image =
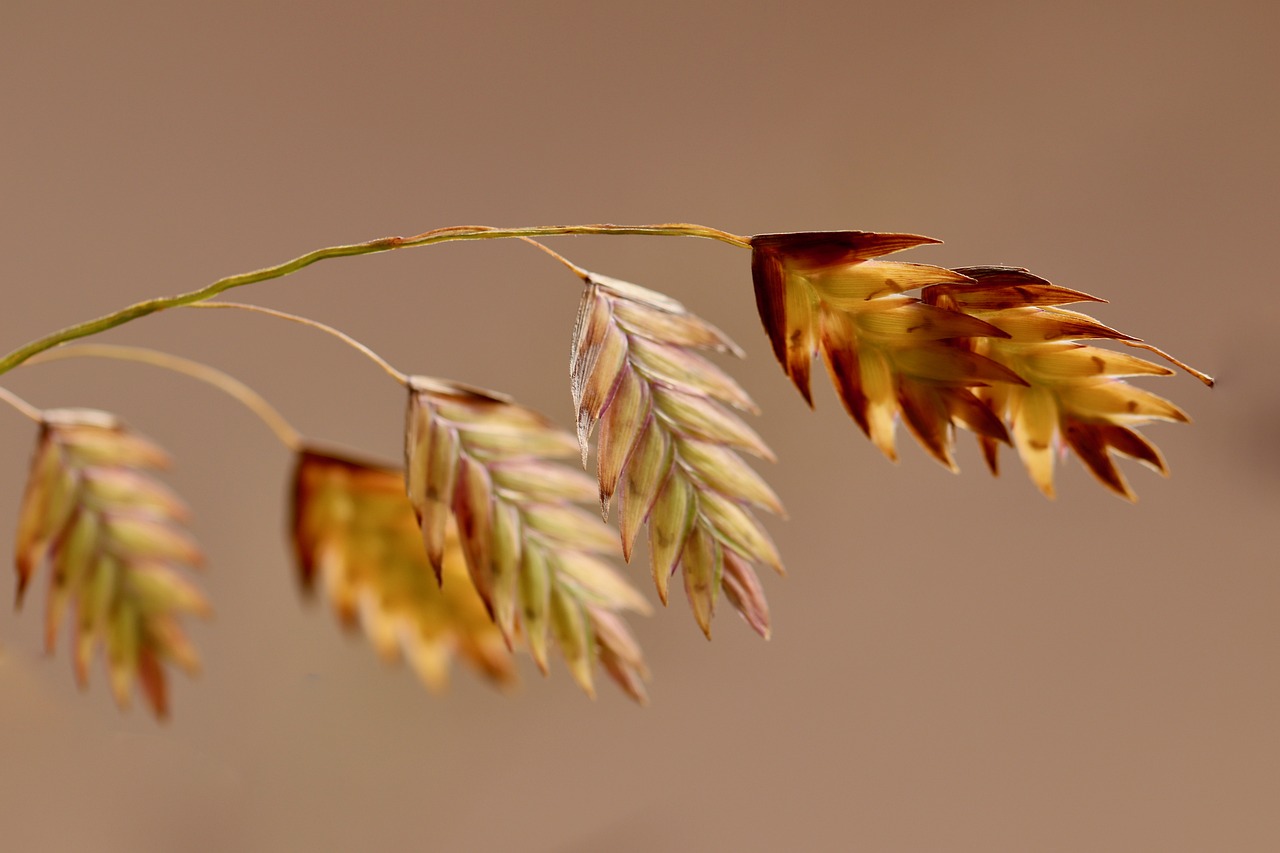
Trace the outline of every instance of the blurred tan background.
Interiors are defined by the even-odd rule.
[[[460,671],[448,696],[433,696],[298,596],[283,537],[287,453],[240,407],[202,386],[140,366],[75,362],[18,370],[4,384],[38,404],[108,407],[171,449],[179,461],[171,480],[195,507],[217,619],[192,631],[207,668],[198,680],[175,677],[175,719],[168,726],[113,708],[101,670],[88,694],[76,691],[65,651],[48,661],[40,650],[40,604],[0,616],[0,830],[5,850],[445,850],[1270,851],[1280,849],[1280,511],[1280,393],[1273,375],[1280,304],[1275,277],[1278,12],[1268,3],[535,3],[0,3],[0,349],[148,296],[180,292],[322,246],[455,224],[696,221],[742,233],[823,228],[904,229],[948,240],[908,258],[945,264],[1012,263],[1111,300],[1097,315],[1220,376],[1213,393],[1185,377],[1146,383],[1186,407],[1197,423],[1148,429],[1174,469],[1170,481],[1127,466],[1142,502],[1132,507],[1103,492],[1072,459],[1053,503],[1041,499],[1008,454],[1003,478],[988,478],[969,439],[954,478],[900,433],[902,463],[882,460],[822,386],[811,414],[775,365],[755,316],[746,253],[708,242],[634,238],[561,239],[553,244],[584,266],[666,291],[727,330],[751,355],[733,370],[765,410],[756,424],[781,459],[767,474],[792,516],[771,526],[791,575],[766,578],[776,636],[764,644],[725,608],[707,644],[681,599],[637,626],[655,675],[650,709],[635,709],[609,686],[590,703],[560,668],[506,698]],[[404,368],[502,389],[570,424],[566,361],[578,290],[561,269],[519,244],[462,244],[324,264],[236,296],[339,324]],[[371,365],[330,339],[265,317],[173,311],[104,336],[204,359],[252,383],[309,434],[393,459],[399,452],[402,393]],[[0,550],[8,551],[34,433],[22,417],[0,411]]]

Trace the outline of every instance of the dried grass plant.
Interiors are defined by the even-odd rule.
[[[1211,386],[1212,380],[1153,347],[1063,305],[1104,301],[1011,267],[944,268],[880,258],[938,240],[914,235],[850,231],[765,234],[749,238],[694,224],[652,226],[458,227],[319,250],[271,268],[226,278],[192,292],[148,300],[35,340],[0,358],[0,373],[42,361],[81,356],[139,361],[180,372],[220,388],[259,415],[295,458],[291,536],[301,588],[322,591],[342,624],[359,628],[382,657],[405,659],[428,687],[442,687],[455,657],[500,686],[513,682],[522,650],[546,673],[553,644],[578,685],[592,695],[598,667],[635,701],[646,702],[647,665],[622,615],[650,610],[619,570],[646,529],[651,572],[660,601],[667,604],[670,578],[679,571],[692,614],[708,638],[721,596],[765,639],[773,630],[758,567],[783,571],[781,556],[756,512],[784,515],[780,499],[741,453],[772,462],[775,456],[738,413],[758,414],[755,404],[713,357],[742,355],[730,338],[666,294],[583,269],[534,239],[565,235],[693,236],[750,249],[757,307],[774,355],[810,406],[812,360],[821,358],[849,415],[887,457],[896,459],[895,428],[901,421],[930,455],[953,472],[957,426],[974,433],[993,474],[1000,444],[1012,444],[1037,488],[1052,498],[1054,462],[1071,452],[1114,494],[1136,499],[1114,458],[1123,455],[1166,475],[1164,458],[1136,428],[1153,421],[1187,421],[1181,408],[1125,380],[1174,372],[1130,353],[1085,342],[1108,342],[1152,352]],[[194,672],[199,664],[179,625],[180,616],[208,614],[210,605],[184,573],[201,562],[200,550],[183,530],[187,509],[151,473],[168,462],[163,452],[102,411],[40,409],[0,387],[0,398],[39,425],[39,434],[16,537],[19,605],[32,578],[47,566],[46,641],[51,651],[69,609],[77,680],[85,685],[96,650],[104,649],[112,692],[125,707],[136,683],[159,718],[169,710],[166,665]],[[227,290],[290,274],[321,260],[419,247],[447,241],[522,238],[562,262],[583,284],[568,370],[577,436],[501,393],[398,370],[363,343],[319,322],[252,305],[210,300]],[[70,343],[152,313],[185,306],[261,312],[334,335],[377,363],[407,394],[404,468],[322,449],[243,383],[209,366],[141,348]],[[594,452],[594,478],[566,463],[579,455],[587,470]],[[611,508],[618,536],[607,528]]]

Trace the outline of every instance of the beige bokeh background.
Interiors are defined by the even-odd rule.
[[[755,317],[745,253],[704,241],[575,237],[554,244],[582,265],[666,291],[726,329],[751,355],[732,369],[765,410],[757,425],[781,458],[767,473],[792,515],[771,525],[791,575],[766,578],[776,636],[763,644],[727,609],[707,644],[681,600],[637,626],[655,674],[652,707],[639,711],[610,688],[590,703],[560,669],[505,698],[461,671],[449,695],[433,696],[298,597],[282,533],[288,457],[258,422],[212,390],[135,365],[75,363],[21,369],[4,383],[38,404],[109,407],[170,448],[180,461],[171,479],[196,508],[217,619],[193,629],[207,671],[176,683],[176,718],[166,727],[112,706],[100,671],[88,694],[75,690],[66,654],[41,654],[39,606],[0,616],[0,830],[5,850],[449,850],[1268,851],[1280,849],[1280,567],[1275,255],[1280,14],[1263,2],[811,4],[590,3],[0,3],[0,349],[146,296],[177,292],[326,245],[453,224],[696,221],[743,233],[823,228],[910,230],[948,240],[910,258],[943,264],[1014,263],[1111,300],[1098,317],[1156,342],[1222,379],[1213,393],[1186,377],[1149,383],[1191,411],[1195,425],[1151,428],[1175,472],[1168,482],[1130,465],[1140,504],[1112,499],[1069,461],[1056,503],[1041,499],[1013,462],[993,481],[968,440],[954,478],[905,438],[900,465],[880,459],[823,386],[811,414],[775,366]],[[570,423],[565,357],[578,293],[573,280],[525,246],[468,243],[325,264],[238,295],[341,325],[405,368],[503,389]],[[257,386],[310,434],[394,459],[403,397],[379,371],[330,339],[265,318],[175,311],[103,336],[205,359]],[[0,412],[0,519],[15,519],[34,431],[19,416]]]

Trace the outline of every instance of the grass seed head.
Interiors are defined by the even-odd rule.
[[[575,330],[570,372],[584,462],[593,432],[597,443],[597,480],[602,511],[606,514],[616,495],[623,555],[628,561],[639,533],[647,525],[652,573],[661,600],[667,602],[670,575],[682,569],[685,590],[697,623],[709,637],[716,603],[722,586],[725,553],[735,552],[742,572],[753,573],[752,562],[763,562],[782,570],[775,547],[748,506],[783,515],[782,503],[760,475],[738,455],[742,451],[772,461],[773,455],[760,437],[731,410],[757,411],[747,393],[726,373],[699,353],[742,353],[724,334],[669,297],[640,286],[588,272]],[[768,635],[767,609],[761,592],[752,603],[740,596],[729,598],[756,631]]]
[[[429,559],[433,560],[441,527],[455,518],[461,550],[470,578],[502,636],[512,648],[523,639],[541,670],[547,671],[547,638],[554,637],[577,683],[594,696],[593,673],[596,662],[633,698],[643,698],[634,686],[642,671],[626,658],[601,656],[592,632],[592,613],[648,612],[648,604],[620,576],[607,560],[617,552],[617,543],[599,517],[580,506],[596,500],[595,483],[562,461],[578,454],[577,442],[541,415],[495,393],[453,383],[417,378],[411,380],[407,419],[406,450],[409,502],[416,514]]]
[[[167,455],[148,440],[130,432],[111,415],[96,410],[45,411],[21,513],[16,558],[19,602],[41,564],[49,564],[50,584],[46,607],[45,642],[52,651],[67,610],[73,610],[74,660],[78,682],[85,685],[96,648],[105,648],[112,692],[121,708],[129,705],[134,683],[138,682],[153,712],[162,719],[168,713],[168,689],[164,663],[171,663],[189,672],[198,671],[198,658],[176,619],[183,614],[208,615],[210,606],[201,592],[183,577],[179,567],[200,565],[204,559],[196,543],[180,526],[189,515],[184,504],[146,471],[167,465]]]

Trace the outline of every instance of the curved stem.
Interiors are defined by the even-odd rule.
[[[239,309],[287,320],[319,330],[337,338],[360,352],[373,361],[399,383],[408,386],[410,377],[396,368],[370,348],[356,339],[337,329],[315,320],[281,311],[252,304],[229,302],[203,302],[185,306],[190,308],[211,309]]]
[[[0,400],[8,404],[22,414],[32,420],[38,423],[43,422],[43,415],[42,411],[7,389],[0,387]]]
[[[688,223],[669,223],[643,226],[593,225],[545,226],[506,229],[483,226],[456,226],[432,230],[408,238],[390,237],[359,243],[319,249],[278,265],[220,279],[202,288],[175,296],[154,298],[133,304],[110,314],[65,328],[17,348],[0,359],[0,374],[5,373],[39,353],[65,342],[99,333],[161,310],[201,302],[230,289],[284,276],[326,259],[371,254],[450,241],[564,235],[618,235],[685,236],[711,239],[741,247],[750,247],[749,238],[712,228]]]
[[[147,348],[99,344],[83,344],[58,349],[31,357],[28,363],[36,364],[78,357],[106,358],[144,363],[170,370],[202,381],[224,392],[244,405],[262,420],[288,449],[297,452],[304,444],[301,434],[285,419],[283,415],[254,390],[228,374],[202,363]]]

